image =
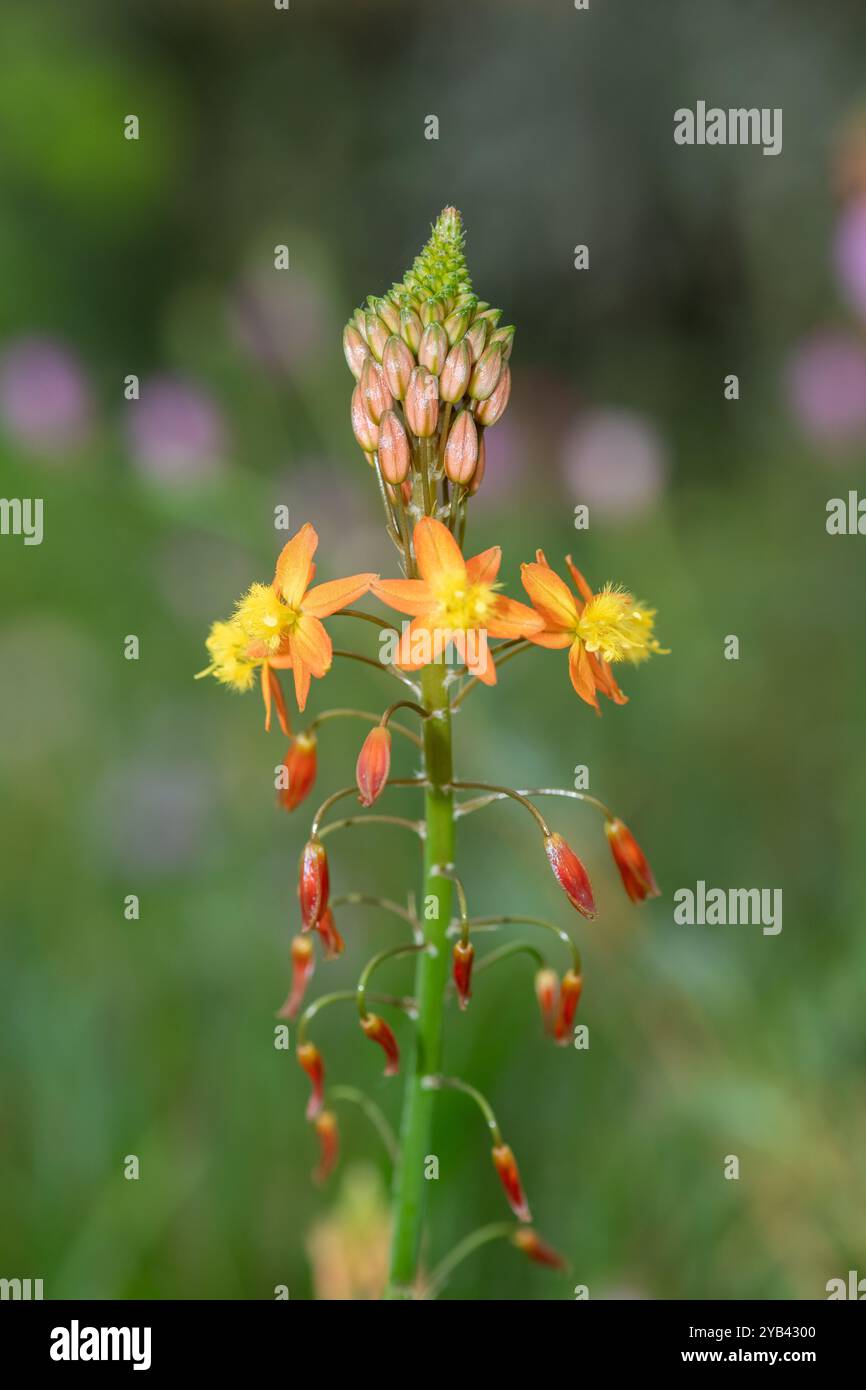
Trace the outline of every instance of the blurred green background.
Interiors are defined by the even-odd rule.
[[[539,1230],[572,1258],[572,1277],[555,1276],[494,1245],[460,1267],[445,1298],[570,1298],[578,1281],[596,1298],[822,1298],[827,1280],[866,1265],[864,1062],[864,541],[825,534],[826,501],[861,486],[866,448],[866,14],[859,0],[641,3],[374,3],[295,0],[286,14],[265,0],[82,0],[75,6],[7,0],[0,23],[0,464],[3,495],[45,498],[44,544],[0,538],[0,776],[3,794],[1,1275],[43,1277],[46,1297],[243,1298],[366,1293],[384,1241],[386,1161],[364,1116],[341,1108],[344,1162],[325,1190],[310,1185],[315,1143],[302,1114],[308,1089],[292,1054],[273,1049],[274,1014],[287,989],[296,861],[315,798],[289,818],[274,808],[273,777],[285,740],[262,732],[260,701],[194,682],[207,628],[251,581],[272,574],[277,503],[320,531],[320,577],[395,566],[367,469],[351,435],[340,328],[354,306],[402,275],[444,203],[462,208],[475,287],[517,326],[510,411],[490,434],[487,478],[470,511],[468,553],[501,542],[509,593],[538,545],[653,602],[667,655],[622,678],[631,702],[597,720],[571,691],[562,654],[540,652],[505,667],[498,690],[476,690],[456,722],[459,773],[518,785],[570,784],[578,763],[647,849],[665,896],[639,910],[625,900],[594,815],[569,803],[544,805],[593,873],[602,915],[591,925],[570,915],[519,810],[497,805],[460,824],[459,863],[474,911],[548,914],[576,933],[584,954],[589,1052],[553,1048],[541,1038],[527,959],[514,958],[480,979],[467,1015],[448,1010],[446,1068],[487,1091],[519,1160]],[[428,1269],[469,1229],[505,1215],[480,1119],[461,1096],[441,1098],[434,1142],[442,1177],[429,1187]],[[673,110],[696,102],[784,108],[784,152],[674,146]],[[419,879],[414,849],[371,828],[331,840],[334,887],[403,896]],[[675,926],[672,893],[701,879],[714,886],[783,888],[784,928]],[[348,1011],[330,1010],[314,1030],[335,1081],[362,1085],[395,1121],[400,1097]],[[400,927],[362,911],[341,914],[346,956],[316,974],[314,988],[345,987]],[[314,688],[309,711],[346,703],[377,710],[394,697],[385,676],[345,662]],[[320,794],[350,781],[362,726],[335,722],[322,732]],[[142,402],[123,401],[126,374],[141,375]],[[590,531],[574,532],[573,507],[590,504]],[[290,246],[291,270],[273,270],[274,244]],[[409,988],[410,965],[390,967],[393,989]],[[740,1181],[723,1180],[725,1155],[740,1156]],[[722,398],[728,372],[740,375],[740,401]],[[140,1181],[123,1180],[125,1155],[141,1158]],[[141,895],[140,921],[123,919],[128,893]],[[725,635],[740,636],[740,661],[723,659]],[[590,246],[590,271],[572,268],[578,243]],[[122,138],[128,113],[140,116],[140,140]],[[122,657],[128,633],[141,639],[140,661]],[[336,641],[368,639],[334,619]],[[426,115],[439,116],[439,141],[424,140]]]

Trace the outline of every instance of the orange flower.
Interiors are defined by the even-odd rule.
[[[339,1133],[335,1116],[331,1111],[324,1110],[315,1118],[314,1125],[320,1144],[320,1161],[313,1174],[313,1181],[320,1184],[326,1181],[336,1164],[339,1153]]]
[[[531,1222],[531,1213],[523,1189],[519,1172],[515,1158],[510,1146],[500,1142],[492,1148],[492,1158],[511,1209],[521,1222]]]
[[[314,952],[309,936],[301,935],[293,938],[291,949],[293,972],[291,990],[285,1002],[278,1013],[277,1017],[293,1020],[299,1011],[308,984],[314,970]]]
[[[554,1038],[559,1045],[567,1045],[571,1037],[573,1021],[581,995],[583,983],[581,975],[569,968],[562,981],[557,1015],[554,1028]]]
[[[630,899],[635,902],[659,896],[660,892],[646,857],[629,830],[620,819],[616,818],[605,822],[605,831],[626,891]]]
[[[314,734],[302,733],[294,738],[285,756],[281,768],[284,773],[285,786],[281,786],[278,792],[278,803],[288,811],[293,811],[306,798],[315,782],[317,770],[317,740]]]
[[[569,1266],[567,1260],[551,1246],[540,1238],[535,1230],[523,1227],[516,1229],[512,1237],[514,1245],[536,1263],[561,1271],[567,1270]]]
[[[497,577],[501,560],[501,547],[495,546],[466,561],[448,527],[433,518],[425,516],[414,527],[413,544],[420,579],[372,580],[372,593],[396,610],[414,618],[401,640],[395,664],[406,670],[417,669],[440,657],[451,642],[471,673],[490,686],[496,682],[496,670],[487,647],[486,637],[522,638],[541,631],[545,622],[526,605],[497,593]]]
[[[379,1016],[371,1012],[360,1019],[360,1025],[366,1037],[380,1045],[386,1055],[386,1064],[384,1075],[388,1077],[398,1074],[399,1068],[399,1048],[393,1031],[387,1023]]]
[[[452,975],[457,991],[459,1003],[461,1010],[465,1010],[471,997],[471,976],[474,957],[474,948],[470,942],[457,941],[454,946],[452,961]]]
[[[324,1100],[324,1064],[318,1048],[311,1041],[300,1045],[297,1050],[296,1055],[299,1064],[307,1075],[311,1083],[312,1089],[306,1109],[306,1118],[311,1121],[317,1117],[323,1108]]]

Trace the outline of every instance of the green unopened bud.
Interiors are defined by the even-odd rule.
[[[446,475],[451,482],[465,486],[472,478],[476,469],[478,453],[478,440],[475,422],[469,410],[462,410],[456,417],[449,432],[444,452],[444,467]]]
[[[509,401],[511,386],[511,376],[510,369],[506,364],[495,389],[489,397],[478,404],[476,411],[476,419],[480,425],[489,427],[495,424],[502,417]]]
[[[355,326],[351,323],[345,327],[343,334],[343,346],[344,354],[348,367],[357,381],[360,377],[365,360],[369,359],[369,350],[363,338]]]
[[[435,322],[441,322],[445,316],[445,307],[441,300],[437,298],[431,298],[423,302],[421,306],[421,316],[422,320],[425,325]]]
[[[413,353],[417,353],[423,331],[423,324],[419,315],[416,311],[410,308],[403,308],[400,315],[400,333],[404,341]]]
[[[494,344],[486,349],[475,365],[469,384],[468,393],[473,399],[482,401],[488,398],[494,391],[502,372],[502,351],[500,345]]]
[[[404,427],[394,411],[388,409],[382,417],[379,428],[378,457],[382,476],[386,482],[395,486],[400,484],[407,478],[410,467],[411,454],[409,442]]]
[[[478,453],[475,471],[470,482],[468,491],[470,496],[474,495],[480,486],[484,475],[486,464],[486,447],[483,429],[478,429]]]
[[[462,339],[472,319],[471,309],[465,308],[461,310],[456,310],[447,316],[444,322],[444,329],[448,337],[449,344],[453,346]]]
[[[473,362],[479,359],[486,346],[489,329],[488,321],[483,318],[476,318],[472,323],[466,333],[464,341],[468,344]]]
[[[354,434],[357,441],[364,452],[368,454],[377,448],[379,430],[367,413],[363,394],[359,383],[354,389],[351,402],[351,421]]]
[[[407,390],[404,403],[407,422],[412,433],[419,438],[428,438],[435,434],[438,420],[438,391],[436,378],[422,365],[413,370]]]
[[[394,397],[400,401],[404,398],[410,377],[415,364],[415,359],[403,339],[393,334],[386,343],[382,359],[382,367],[388,387]]]
[[[359,384],[367,413],[375,425],[379,424],[382,416],[393,404],[393,398],[388,386],[383,369],[373,358],[368,357],[363,366]]]
[[[382,355],[389,333],[388,327],[382,318],[376,313],[369,312],[365,316],[365,334],[368,345],[373,355],[377,361],[381,362]]]
[[[489,339],[491,345],[498,343],[501,347],[503,352],[503,361],[507,362],[510,358],[512,350],[515,331],[515,326],[511,326],[496,328]]]
[[[418,349],[418,361],[435,375],[439,374],[445,361],[449,347],[448,337],[442,325],[437,322],[431,322],[425,327]]]
[[[485,318],[494,328],[498,323],[502,314],[502,310],[493,308],[487,306],[479,316]]]
[[[466,392],[472,368],[472,359],[469,345],[464,338],[451,349],[446,359],[440,375],[439,384],[439,393],[442,400],[453,404],[460,400]]]

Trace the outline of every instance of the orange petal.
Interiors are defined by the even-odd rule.
[[[488,686],[495,685],[497,681],[496,667],[486,641],[477,643],[479,654],[477,662],[467,666],[469,673]],[[465,634],[460,634],[460,639],[455,639],[454,645],[465,662],[466,660],[466,651]]]
[[[260,672],[261,689],[265,711],[265,731],[269,733],[271,726],[271,716],[272,694],[269,673],[268,663],[266,661],[262,666]]]
[[[529,636],[542,631],[544,627],[544,620],[538,612],[523,603],[498,595],[495,599],[492,613],[487,622],[487,631],[492,637],[513,638]]]
[[[480,582],[492,584],[496,581],[501,561],[501,547],[494,546],[469,559],[466,563],[466,572],[469,582],[474,584]]]
[[[546,629],[538,632],[528,634],[528,639],[534,644],[547,649],[563,649],[571,646],[573,639],[571,633],[560,629],[553,631]]]
[[[363,573],[320,584],[308,590],[302,599],[302,611],[318,618],[325,617],[350,604],[367,592],[371,584],[378,576],[372,573]]]
[[[303,612],[297,623],[290,633],[289,638],[290,651],[293,667],[298,664],[308,666],[313,676],[320,677],[324,676],[330,667],[332,658],[332,646],[329,636],[318,618]]]
[[[573,563],[571,556],[566,556],[566,564],[569,570],[575,585],[585,601],[588,602],[594,597],[593,591],[582,573]]]
[[[549,567],[537,563],[522,565],[521,578],[534,606],[544,618],[548,628],[574,629],[579,615],[574,597],[563,580]]]
[[[281,729],[284,735],[291,736],[291,727],[283,693],[279,678],[268,665],[268,683],[276,708]]]
[[[314,569],[312,558],[318,545],[318,536],[311,523],[306,523],[295,536],[286,543],[277,560],[274,582],[285,601],[291,608],[298,608],[305,592],[312,579]]]
[[[433,614],[424,614],[415,617],[412,622],[402,634],[398,648],[398,655],[394,663],[399,668],[405,670],[417,670],[428,664],[426,660],[412,659],[412,639],[418,633],[423,631],[432,634],[435,626],[435,619]],[[433,639],[431,635],[429,646],[432,646]]]
[[[590,664],[596,686],[600,690],[617,705],[622,705],[628,702],[628,697],[624,695],[613,675],[609,664],[595,653],[589,653]]]
[[[569,672],[573,686],[577,694],[600,714],[591,664],[588,654],[582,641],[578,640],[572,644],[569,655]]]
[[[299,711],[303,713],[308,697],[311,679],[310,668],[300,661],[293,666],[293,673],[296,699]]]
[[[428,585],[420,580],[378,579],[371,583],[372,593],[389,606],[400,612],[413,616],[429,613],[434,606],[435,602]]]
[[[423,580],[435,581],[447,576],[458,578],[466,575],[466,563],[454,537],[444,524],[430,517],[424,517],[415,525],[413,539],[418,570]]]

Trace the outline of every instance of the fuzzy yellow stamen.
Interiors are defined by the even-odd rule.
[[[599,654],[606,662],[628,661],[637,665],[654,653],[663,653],[653,632],[655,611],[638,604],[630,593],[608,584],[586,604],[578,622],[577,632],[589,652]]]
[[[463,631],[483,627],[493,610],[497,585],[469,583],[464,579],[446,581],[436,586],[436,597],[440,606],[440,614],[442,625],[453,630]]]
[[[257,583],[252,585],[237,605],[236,619],[246,636],[248,642],[263,643],[269,653],[274,653],[279,649],[283,636],[293,627],[298,615],[281,600],[271,585]]]
[[[205,643],[213,663],[206,674],[212,674],[218,681],[241,693],[251,688],[255,679],[256,663],[246,656],[249,639],[238,621],[235,617],[227,622],[215,622]]]

